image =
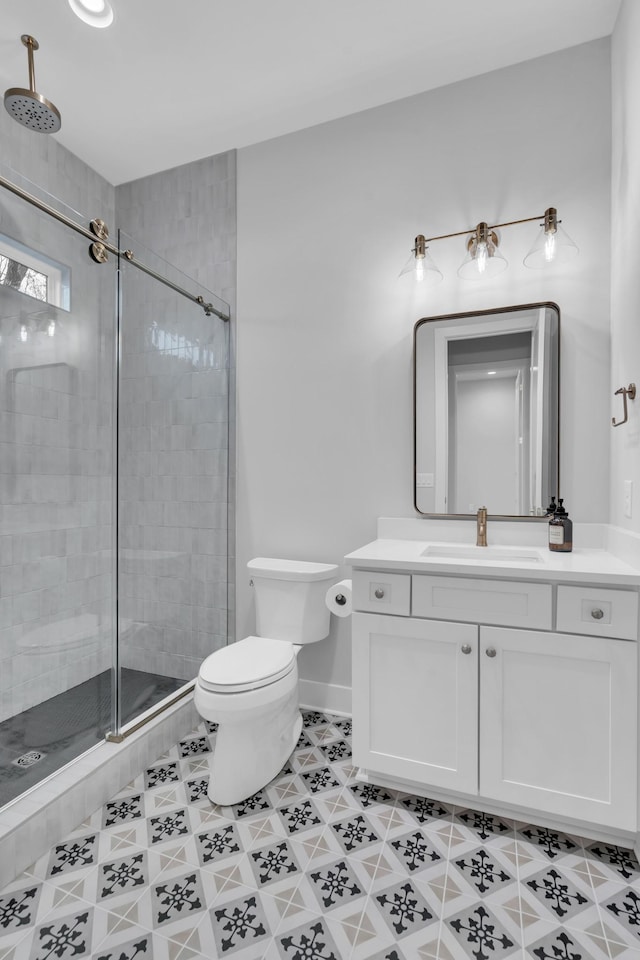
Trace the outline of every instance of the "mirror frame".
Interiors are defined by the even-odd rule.
[[[421,318],[415,323],[413,333],[413,501],[415,511],[421,517],[434,519],[467,520],[476,518],[476,514],[428,513],[421,511],[417,504],[417,339],[419,329],[423,324],[439,321],[480,317],[486,317],[513,312],[530,310],[545,307],[556,311],[558,320],[557,343],[557,365],[556,378],[557,414],[556,455],[557,460],[556,485],[555,497],[559,498],[560,484],[560,378],[561,356],[561,313],[558,304],[552,301],[533,302],[483,310],[469,311]],[[548,518],[544,516],[489,514],[491,520],[501,520],[533,522],[548,522]]]

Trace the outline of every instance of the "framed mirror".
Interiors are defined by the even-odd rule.
[[[479,507],[485,505],[492,518],[543,518],[551,498],[559,493],[559,356],[560,312],[557,304],[547,302],[424,318],[415,323],[413,358],[414,390],[414,504],[417,512],[426,516],[474,517]]]

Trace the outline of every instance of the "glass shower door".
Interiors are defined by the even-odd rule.
[[[0,807],[104,738],[112,714],[112,598],[111,555],[113,370],[116,257],[99,266],[88,256],[89,240],[5,188],[0,198]],[[6,168],[1,175],[82,226],[89,221]]]
[[[120,371],[117,403],[118,625],[116,729],[138,718],[197,675],[200,664],[207,655],[227,642],[228,425],[229,421],[229,324],[203,308],[194,297],[228,315],[228,305],[121,232],[119,249],[133,251],[133,261],[120,257]],[[143,263],[156,277],[139,268]]]

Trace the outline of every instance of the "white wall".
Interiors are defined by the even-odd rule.
[[[610,62],[606,38],[241,150],[238,155],[238,371],[239,386],[238,519],[238,637],[253,630],[251,594],[244,565],[251,556],[266,555],[340,562],[345,553],[374,538],[377,516],[412,516],[411,336],[414,322],[422,316],[545,300],[557,301],[562,313],[562,494],[574,519],[606,521],[608,516],[609,366]],[[484,219],[494,223],[536,215],[554,205],[582,252],[573,266],[546,275],[521,266],[538,226],[531,224],[503,230],[503,248],[511,268],[494,280],[463,284],[455,274],[464,252],[461,238],[434,243],[431,250],[446,278],[420,302],[413,288],[396,279],[417,234],[435,235],[463,229]],[[333,624],[330,640],[304,651],[299,662],[303,678],[350,685],[349,621]]]
[[[640,92],[640,4],[635,0],[623,0],[612,41],[612,216],[611,315],[611,392],[634,381],[640,389],[640,294],[638,256],[640,213]],[[629,404],[629,423],[610,431],[611,457],[611,522],[640,534],[640,394],[635,402]],[[623,516],[624,480],[632,480],[634,485],[633,517],[629,519]],[[610,396],[610,412],[618,419],[622,416],[622,399]]]

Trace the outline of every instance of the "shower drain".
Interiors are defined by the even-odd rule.
[[[38,751],[30,751],[23,755],[12,761],[13,765],[23,768],[30,767],[44,758],[46,754]]]

